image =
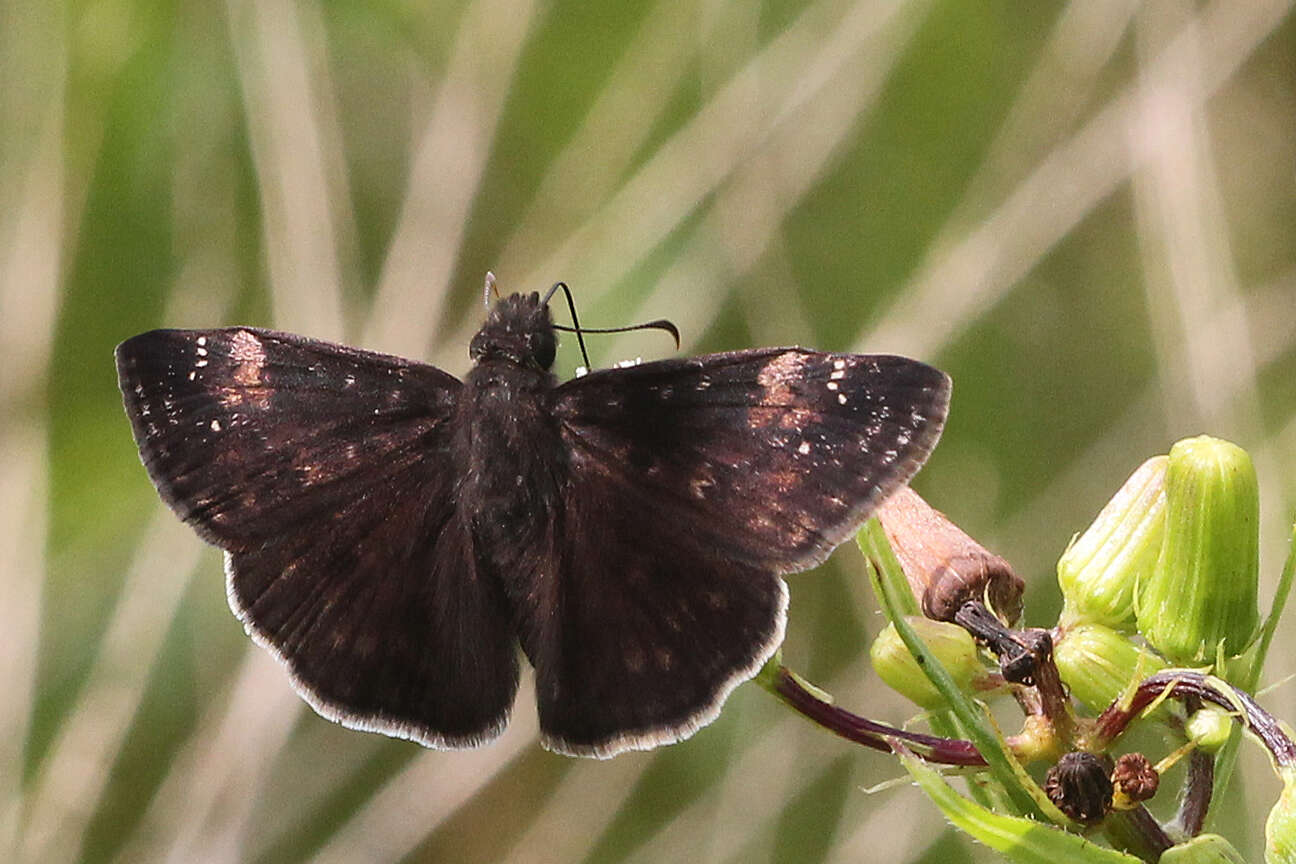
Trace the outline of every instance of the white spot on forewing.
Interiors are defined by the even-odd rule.
[[[197,338],[196,343],[199,347],[207,345],[207,339],[204,335]]]
[[[837,359],[833,361],[833,366],[834,370],[840,371],[844,369],[845,365],[845,360],[841,359]]]
[[[829,381],[826,386],[828,390],[833,391],[838,390],[839,384],[835,381]]]
[[[206,348],[200,346],[196,349],[196,353],[201,357],[205,357],[208,353]]]
[[[213,419],[210,424],[210,427],[213,432],[219,432],[222,428],[219,420]]]
[[[803,441],[798,448],[798,452],[802,455],[806,455],[810,453],[811,449],[811,444],[807,441]]]
[[[833,372],[829,376],[831,380],[839,380],[845,377],[845,372],[840,368],[838,368]]]
[[[196,377],[197,372],[191,370],[188,374],[188,381],[194,381]]]
[[[845,405],[848,401],[848,397],[844,394],[839,393],[837,397],[839,404]]]

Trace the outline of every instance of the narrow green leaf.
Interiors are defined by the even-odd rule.
[[[938,772],[909,752],[900,752],[901,761],[920,787],[937,805],[952,824],[980,842],[1004,855],[1008,860],[1022,864],[1057,864],[1061,862],[1079,862],[1083,864],[1143,864],[1137,857],[1096,845],[1090,840],[1031,819],[995,813],[959,795]]]
[[[1202,834],[1182,844],[1177,845],[1166,851],[1159,860],[1159,864],[1246,864],[1245,860],[1227,839],[1217,834]]]
[[[857,536],[857,541],[866,558],[870,579],[883,611],[894,625],[903,642],[924,669],[932,683],[945,698],[967,735],[985,758],[994,777],[1002,786],[1018,813],[1040,819],[1066,820],[1011,755],[977,703],[959,689],[953,678],[917,635],[906,619],[906,605],[916,606],[907,582],[879,521],[875,517],[866,523]]]
[[[857,534],[856,542],[868,562],[876,564],[877,575],[886,591],[879,591],[876,582],[873,587],[884,610],[892,618],[888,605],[897,614],[907,616],[918,616],[923,614],[919,601],[914,594],[878,518],[874,517],[867,521]]]

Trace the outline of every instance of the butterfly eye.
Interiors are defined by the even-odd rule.
[[[548,329],[534,331],[527,336],[527,343],[529,352],[541,368],[547,370],[552,366],[556,353],[556,338],[553,330]]]

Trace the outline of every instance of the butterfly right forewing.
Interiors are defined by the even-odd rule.
[[[574,465],[605,473],[621,488],[638,487],[654,497],[660,510],[733,558],[787,573],[821,562],[876,505],[917,471],[939,438],[949,404],[949,377],[932,367],[905,357],[825,353],[798,348],[772,348],[663,361],[595,372],[558,387],[555,402]]]

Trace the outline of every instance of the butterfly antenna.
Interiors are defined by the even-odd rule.
[[[582,334],[583,332],[578,320],[575,305],[569,288],[565,282],[559,281],[554,284],[544,297],[542,304],[547,305],[550,299],[557,290],[561,288],[565,296],[573,322],[574,328],[569,328],[554,324],[555,329],[576,333],[585,368],[591,368]]]
[[[681,346],[679,331],[673,323],[665,318],[639,324],[613,328],[582,328],[579,323],[571,292],[565,282],[556,282],[544,297],[543,303],[547,305],[550,298],[561,288],[566,298],[572,318],[573,326],[553,325],[554,329],[563,332],[574,332],[577,336],[580,346],[585,367],[591,369],[583,337],[584,333],[606,334],[628,332],[647,329],[658,329],[670,333],[674,339],[676,350]]]
[[[485,306],[489,311],[492,292],[498,300],[499,292],[496,283],[496,279],[491,271],[487,271],[485,278],[485,283],[483,301]]]

